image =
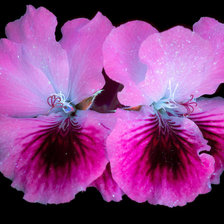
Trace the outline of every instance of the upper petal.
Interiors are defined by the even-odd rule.
[[[208,143],[211,147],[209,154],[213,156],[215,160],[215,170],[212,176],[212,183],[219,183],[220,179],[220,175],[221,175],[224,169],[224,99],[220,97],[219,97],[209,99],[207,98],[200,98],[197,102],[197,107],[195,111],[189,118],[195,122],[200,129],[205,139],[208,140]]]
[[[51,203],[61,203],[71,201],[77,193],[84,190],[96,179],[102,174],[108,162],[105,152],[105,139],[108,134],[108,129],[101,125],[95,118],[95,112],[91,111],[80,112],[74,118],[66,118],[60,114],[53,114],[49,116],[40,116],[36,118],[30,118],[22,119],[12,118],[5,116],[1,116],[0,121],[1,128],[0,151],[0,171],[7,177],[13,180],[12,186],[25,192],[24,198],[30,202]]]
[[[215,46],[216,44],[217,49],[223,48],[224,46],[224,24],[221,23],[216,20],[216,19],[208,17],[201,17],[199,21],[194,24],[193,27],[194,32],[198,33],[201,37],[214,43]]]
[[[189,99],[190,95],[194,95],[196,98],[204,94],[213,93],[221,82],[224,81],[223,75],[214,73],[214,69],[216,58],[216,50],[210,41],[204,39],[194,32],[181,26],[177,26],[161,33],[151,35],[142,43],[139,54],[142,61],[148,65],[148,73],[147,71],[148,85],[141,90],[150,97],[151,92],[154,92],[156,87],[158,92],[164,96],[169,94],[168,84],[171,83],[173,89],[177,86],[175,93],[175,100],[184,102]],[[157,101],[161,95],[159,96],[153,100]]]
[[[212,78],[217,80],[217,83],[220,79],[223,83],[224,57],[224,24],[219,22],[216,20],[212,18],[206,17],[202,17],[198,22],[193,25],[193,30],[203,38],[207,40],[213,45],[215,50],[215,54],[213,64],[211,67],[210,73],[212,74]],[[206,84],[207,83],[203,84],[206,85]]]
[[[124,84],[124,90],[120,93],[118,95],[120,102],[126,105],[133,105],[145,104],[146,102],[144,97],[139,89],[138,84],[144,80],[147,68],[139,59],[138,53],[140,45],[144,39],[146,39],[149,35],[157,32],[157,30],[147,23],[142,21],[131,21],[120,26],[112,30],[106,39],[104,45],[103,44],[104,63],[105,70],[108,76],[112,79],[123,84]],[[136,97],[133,96],[136,95]]]
[[[24,55],[22,45],[6,39],[1,39],[0,42],[0,96],[0,113],[4,113],[9,115],[18,117],[31,116],[36,116],[39,114],[46,114],[49,109],[47,102],[47,96],[54,92],[52,86],[46,76],[40,70],[33,66],[30,62]]]
[[[6,27],[6,34],[9,39],[18,43],[22,44],[24,57],[26,57],[29,62],[30,63],[42,71],[47,77],[54,89],[54,93],[55,92],[63,91],[65,94],[68,88],[68,83],[69,69],[67,56],[66,52],[62,48],[60,44],[55,40],[55,30],[57,23],[56,17],[50,12],[46,9],[42,7],[36,9],[32,6],[29,5],[24,16],[14,22],[10,22]]]
[[[92,95],[103,87],[105,83],[102,73],[103,67],[103,63],[102,46],[105,39],[113,27],[110,21],[104,16],[99,12],[98,12],[94,18],[90,22],[86,19],[77,19],[67,22],[62,28],[62,32],[63,36],[60,42],[62,47],[66,50],[69,58],[70,71],[69,82],[69,95],[72,100],[76,103],[78,103],[82,100]]]
[[[148,110],[138,112],[130,111],[123,111],[119,110],[116,115],[120,116],[114,129],[107,140],[107,146],[109,158],[111,165],[112,174],[115,180],[124,192],[132,199],[141,202],[148,200],[149,203],[166,205],[171,207],[179,205],[182,206],[189,202],[193,201],[198,194],[207,193],[210,189],[210,181],[209,179],[213,172],[214,161],[212,156],[200,152],[209,149],[200,131],[194,123],[186,118],[179,118],[171,117],[167,119],[159,117]]]
[[[26,9],[26,12],[24,16],[23,16],[19,19],[13,22],[10,22],[6,27],[6,34],[8,38],[14,41],[19,43],[23,43],[25,41],[35,39],[35,38],[41,40],[41,39],[45,40],[49,38],[50,39],[55,40],[55,30],[57,23],[56,17],[50,12],[46,9],[42,7],[35,9],[32,5],[28,5]]]

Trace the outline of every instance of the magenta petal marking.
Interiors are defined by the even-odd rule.
[[[151,114],[146,115],[141,113],[141,116],[135,112],[124,112],[118,111],[120,118],[107,141],[107,145],[109,157],[111,164],[112,174],[115,180],[124,192],[132,199],[141,202],[148,200],[149,203],[156,204],[161,204],[169,206],[185,205],[188,202],[193,201],[198,194],[207,193],[210,189],[210,177],[213,171],[213,158],[209,155],[200,152],[210,150],[203,138],[201,133],[195,124],[187,118],[168,118],[170,119],[159,118],[155,115]]]
[[[65,119],[61,116],[55,114],[48,116],[44,116],[32,119],[19,119],[2,117],[1,126],[4,128],[1,134],[7,141],[1,139],[0,158],[0,170],[6,176],[13,179],[12,187],[25,192],[24,198],[28,201],[32,202],[51,203],[62,203],[67,202],[73,199],[76,193],[84,190],[97,178],[102,174],[108,161],[105,154],[105,135],[106,131],[94,121],[86,118],[87,120],[80,119],[80,116]]]
[[[212,177],[212,183],[218,184],[220,181],[220,176],[222,173],[224,169],[224,120],[223,99],[219,98],[208,99],[204,99],[202,98],[198,103],[199,107],[202,108],[203,112],[199,112],[192,114],[189,118],[195,122],[200,129],[205,139],[208,140],[208,145],[210,145],[212,149],[208,153],[214,157],[215,161],[215,170]]]
[[[35,168],[36,168],[35,172],[40,172],[40,170],[44,170],[44,175],[48,176],[51,168],[56,173],[60,172],[69,175],[71,174],[71,169],[72,163],[77,164],[80,158],[85,158],[86,154],[85,151],[88,147],[85,143],[85,140],[89,140],[90,144],[94,144],[94,140],[91,136],[81,133],[81,128],[78,123],[68,118],[62,122],[51,125],[40,126],[41,129],[26,136],[18,140],[18,145],[22,139],[23,141],[31,136],[31,140],[23,145],[24,149],[22,152],[21,159],[28,158],[30,159],[29,165],[22,167],[26,170],[32,167],[34,162],[36,163]],[[33,152],[31,157],[30,153],[31,148]],[[90,151],[95,149],[89,147]],[[57,178],[57,175],[54,177]]]

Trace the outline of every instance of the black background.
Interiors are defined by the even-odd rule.
[[[0,208],[1,216],[5,214],[9,211],[11,215],[7,216],[11,219],[15,213],[15,219],[20,215],[23,219],[28,218],[29,214],[33,215],[32,222],[39,218],[45,220],[46,215],[51,219],[55,218],[63,220],[63,224],[66,219],[73,222],[77,222],[78,217],[82,216],[82,221],[87,218],[99,220],[103,218],[107,222],[114,219],[118,221],[122,219],[127,221],[130,217],[136,218],[140,223],[143,218],[147,218],[145,222],[152,222],[156,213],[156,223],[163,218],[174,221],[180,213],[187,214],[179,221],[183,221],[188,218],[191,211],[196,211],[200,216],[209,217],[216,217],[222,214],[217,210],[222,207],[224,196],[224,177],[222,176],[220,185],[212,185],[212,191],[207,194],[198,196],[194,202],[190,203],[183,207],[169,208],[162,206],[153,206],[147,203],[137,203],[124,196],[122,201],[118,203],[112,202],[108,203],[104,201],[98,191],[92,188],[87,190],[87,192],[79,193],[74,200],[69,203],[57,205],[43,205],[36,203],[29,203],[23,200],[23,193],[17,191],[10,186],[11,181],[5,178],[0,173]],[[75,18],[84,17],[91,19],[99,11],[109,18],[115,26],[117,26],[128,21],[137,19],[147,21],[156,27],[160,32],[176,25],[181,25],[191,28],[193,24],[203,16],[209,16],[217,19],[221,22],[224,22],[224,14],[222,4],[214,1],[204,1],[200,2],[180,1],[176,2],[150,1],[108,1],[101,2],[93,1],[68,1],[64,0],[54,1],[7,1],[0,4],[0,38],[5,37],[4,29],[6,24],[11,21],[17,19],[25,13],[27,3],[36,7],[43,6],[55,14],[58,20],[58,25],[56,33],[58,41],[61,37],[60,28],[67,20],[71,20]],[[111,99],[112,93],[107,90],[103,99],[98,99],[98,103],[102,105],[106,102],[105,99]],[[222,84],[215,94],[224,96],[224,89]]]

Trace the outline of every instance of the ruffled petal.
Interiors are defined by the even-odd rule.
[[[117,184],[114,180],[111,173],[110,163],[108,163],[105,170],[101,176],[94,181],[91,185],[92,186],[98,189],[102,195],[103,199],[108,202],[113,201],[114,201],[118,202],[122,200],[122,197],[123,193]]]
[[[206,17],[201,17],[200,20],[193,25],[193,31],[197,33],[203,38],[212,42],[216,45],[217,49],[222,49],[224,46],[224,24],[221,23],[216,20],[217,19]]]
[[[140,45],[144,39],[146,39],[149,35],[157,32],[157,30],[147,23],[142,21],[132,21],[122,25],[115,29],[113,29],[106,39],[106,40],[103,46],[104,62],[104,67],[107,74],[110,78],[124,85],[124,90],[120,93],[118,93],[118,97],[121,103],[125,105],[135,106],[146,103],[145,99],[137,85],[144,80],[147,68],[139,59],[138,53]],[[136,95],[136,97],[133,96]]]
[[[206,98],[200,98],[197,102],[197,110],[188,117],[195,122],[200,129],[205,139],[208,140],[208,143],[211,147],[209,154],[213,156],[215,160],[215,170],[212,176],[212,183],[218,184],[220,181],[220,176],[224,169],[224,99],[220,97],[210,99]]]
[[[32,116],[36,116],[39,114],[46,114],[49,109],[47,102],[47,96],[53,92],[53,89],[46,76],[38,69],[31,65],[23,53],[23,49],[21,45],[6,39],[1,39],[0,42],[0,103],[0,114],[4,113],[13,116],[19,117]]]
[[[42,7],[35,9],[33,6],[29,5],[24,16],[17,20],[8,24],[6,27],[6,34],[9,39],[18,43],[22,44],[24,57],[26,57],[27,61],[42,71],[47,77],[49,81],[52,85],[54,89],[54,92],[62,91],[65,95],[69,87],[68,86],[69,66],[66,52],[61,46],[55,39],[55,30],[57,23],[56,17],[50,12],[46,9]]]
[[[118,184],[127,196],[138,202],[143,202],[147,200],[149,203],[166,205],[171,207],[176,206],[182,206],[194,200],[198,194],[207,193],[210,189],[210,178],[214,170],[214,162],[213,157],[205,153],[200,153],[210,149],[196,125],[190,119],[173,117],[167,118],[158,117],[159,115],[153,114],[148,108],[139,112],[118,110],[116,113],[118,117],[117,123],[107,140],[107,148],[113,177]]]
[[[204,94],[214,93],[218,86],[224,79],[220,72],[216,74],[214,71],[216,59],[216,51],[211,42],[202,38],[196,33],[190,30],[180,26],[177,26],[161,33],[151,35],[142,43],[139,54],[142,62],[148,64],[148,70],[147,74],[148,82],[147,88],[142,88],[143,93],[149,95],[154,93],[157,86],[157,93],[164,93],[154,98],[154,101],[158,101],[163,94],[163,96],[170,95],[169,85],[170,83],[173,91],[175,88],[175,100],[178,101],[183,102],[189,99],[190,95],[192,95],[196,98]]]
[[[92,95],[97,91],[103,88],[105,82],[102,74],[103,66],[102,46],[105,39],[113,27],[110,21],[104,16],[99,12],[98,12],[94,18],[90,22],[86,19],[77,19],[67,22],[62,28],[62,32],[63,36],[60,42],[63,48],[66,50],[69,57],[70,70],[69,87],[69,95],[72,100],[76,103],[78,103],[82,100]]]
[[[1,130],[0,131],[0,171],[7,177],[13,180],[12,186],[19,190],[25,191],[24,199],[31,202],[50,203],[62,203],[67,202],[73,199],[76,193],[84,190],[97,178],[102,174],[108,162],[105,152],[105,139],[108,134],[108,129],[101,125],[95,117],[96,112],[90,111],[80,111],[75,117],[66,118],[59,114],[52,114],[49,116],[40,116],[36,118],[30,118],[18,119],[5,116],[1,116],[0,121]]]
[[[213,64],[211,67],[210,73],[212,74],[212,78],[217,80],[215,81],[218,82],[224,82],[223,74],[224,68],[224,24],[220,23],[216,20],[212,18],[206,17],[202,17],[198,22],[193,25],[193,30],[203,38],[209,41],[214,47],[216,53],[215,54]],[[210,81],[208,83],[204,83],[201,85],[210,85]]]

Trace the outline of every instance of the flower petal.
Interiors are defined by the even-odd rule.
[[[200,129],[205,139],[208,140],[208,143],[211,147],[209,154],[213,156],[215,160],[215,170],[212,176],[212,183],[218,184],[220,181],[220,176],[224,169],[224,99],[220,97],[212,98],[211,99],[201,98],[197,101],[197,110],[188,117],[193,120]]]
[[[108,154],[111,165],[112,174],[115,180],[127,196],[138,202],[143,202],[147,200],[149,203],[166,205],[172,207],[177,205],[182,206],[189,202],[193,201],[198,194],[207,193],[210,189],[210,177],[214,169],[214,161],[211,155],[199,152],[210,150],[200,131],[192,121],[186,118],[178,118],[172,117],[166,119],[153,114],[148,108],[140,112],[118,110],[117,113],[118,118],[117,123],[107,140],[107,144]]]
[[[214,72],[214,63],[216,60],[216,51],[210,41],[203,39],[196,33],[190,30],[180,26],[177,26],[161,33],[151,35],[142,43],[139,54],[142,61],[148,65],[148,84],[146,88],[142,88],[143,93],[149,95],[154,92],[156,87],[158,92],[163,92],[163,96],[171,94],[170,92],[168,84],[171,83],[172,90],[176,88],[175,95],[175,100],[178,101],[183,102],[189,99],[190,95],[194,95],[196,98],[204,94],[214,93],[218,86],[224,79],[220,72],[216,75]],[[153,100],[157,101],[161,96],[159,95]]]
[[[21,117],[28,116],[36,116],[39,114],[46,114],[49,109],[46,96],[50,95],[53,91],[53,89],[45,75],[38,69],[31,65],[23,53],[23,49],[21,45],[6,39],[1,39],[0,42],[0,103],[0,112],[7,114],[11,116]]]
[[[90,21],[83,19],[77,19],[67,22],[62,28],[62,32],[63,36],[60,42],[63,48],[66,50],[69,57],[70,70],[69,93],[70,98],[76,103],[78,103],[84,99],[91,96],[103,87],[105,83],[102,73],[103,67],[102,45],[106,37],[109,33],[113,27],[110,21],[104,16],[99,12],[98,12],[94,18]]]
[[[92,186],[97,188],[101,193],[104,200],[108,202],[112,201],[116,201],[117,202],[122,200],[122,197],[123,193],[117,184],[114,180],[112,176],[111,171],[110,164],[108,163],[105,170],[101,176],[94,181],[91,185]]]
[[[79,112],[74,118],[65,118],[59,114],[53,114],[49,116],[41,116],[37,118],[33,118],[19,119],[1,116],[0,123],[1,127],[0,152],[0,170],[5,176],[13,180],[12,186],[19,190],[25,191],[24,197],[27,201],[45,203],[62,203],[67,202],[73,199],[76,193],[84,190],[97,178],[102,174],[108,162],[105,153],[105,139],[108,134],[108,130],[99,124],[94,117],[96,112],[90,111]]]
[[[193,27],[194,32],[198,33],[201,37],[214,43],[218,49],[224,47],[224,24],[220,23],[215,19],[207,17],[201,17],[199,21],[194,24]]]
[[[220,23],[216,20],[212,18],[206,17],[202,17],[198,22],[193,25],[193,30],[203,38],[207,40],[214,46],[215,50],[216,53],[214,58],[213,65],[210,72],[217,81],[221,80],[222,83],[223,81],[224,59],[224,24]],[[206,83],[202,84],[204,85],[208,84]],[[210,83],[211,79],[209,82]]]
[[[62,91],[63,93],[67,93],[68,83],[69,69],[67,55],[60,45],[55,39],[55,30],[57,23],[56,17],[50,12],[46,9],[42,7],[36,9],[32,6],[30,4],[27,8],[25,15],[20,18],[20,19],[10,23],[6,27],[6,34],[9,39],[23,45],[23,54],[31,64],[40,69],[47,77],[51,83],[54,89],[54,92]]]
[[[120,102],[125,105],[135,106],[141,104],[145,104],[145,100],[137,86],[140,82],[144,80],[147,68],[144,64],[140,62],[138,54],[139,47],[143,40],[147,38],[150,34],[158,32],[157,30],[147,23],[142,21],[132,21],[122,25],[117,28],[113,29],[106,39],[106,40],[103,46],[104,62],[104,67],[107,74],[110,78],[120,83],[124,84],[124,90],[120,93],[118,95]],[[137,95],[133,100],[133,95],[135,95],[130,93],[134,93]],[[123,94],[125,90],[126,94]]]

